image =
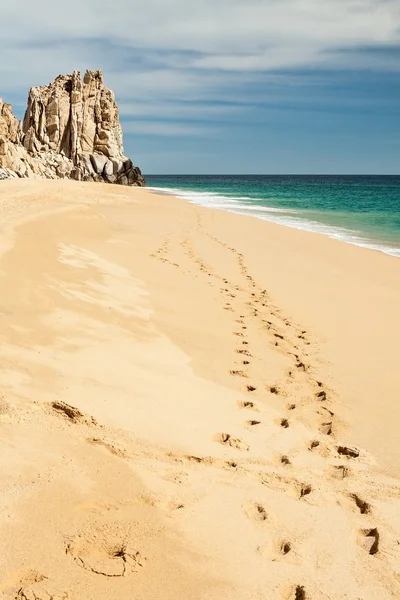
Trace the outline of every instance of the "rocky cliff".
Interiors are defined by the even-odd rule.
[[[72,75],[60,75],[51,83],[45,86],[30,88],[27,108],[23,121],[19,122],[12,112],[11,106],[0,99],[0,179],[11,177],[69,178],[87,181],[100,181],[125,185],[145,185],[145,181],[138,167],[133,166],[132,161],[123,155],[122,134],[117,105],[112,91],[104,86],[101,71],[86,71],[83,81],[79,72],[75,70]]]

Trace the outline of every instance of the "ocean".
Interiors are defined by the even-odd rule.
[[[184,198],[196,204],[247,215],[303,230],[321,233],[342,241],[380,251],[400,258],[400,176],[277,175],[146,175],[146,181],[150,188]]]

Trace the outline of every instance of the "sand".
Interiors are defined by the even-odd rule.
[[[386,600],[400,597],[400,383],[399,352],[400,260],[379,253],[251,218],[203,208],[146,190],[64,181],[17,181],[0,183],[0,473],[0,595],[1,599],[69,600],[253,600]]]

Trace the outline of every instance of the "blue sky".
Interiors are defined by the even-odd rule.
[[[400,1],[393,0],[116,0],[112,3],[95,0],[70,0],[68,4],[58,5],[48,0],[36,0],[31,6],[24,0],[14,0],[11,6],[3,7],[0,28],[0,95],[13,105],[15,114],[22,118],[29,86],[47,84],[59,74],[90,68],[103,70],[105,83],[114,90],[119,104],[124,133],[125,153],[148,174],[153,173],[400,173]]]

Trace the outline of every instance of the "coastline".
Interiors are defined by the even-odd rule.
[[[161,194],[165,193],[191,202],[197,205],[220,210],[225,210],[236,214],[251,216],[273,223],[313,233],[320,233],[334,239],[365,248],[382,252],[391,256],[400,257],[400,236],[393,238],[393,232],[388,232],[377,235],[375,230],[365,230],[366,223],[360,227],[360,223],[349,220],[349,214],[345,213],[338,219],[338,212],[315,210],[309,208],[297,208],[281,205],[274,197],[263,198],[261,189],[259,198],[253,191],[251,196],[238,196],[231,192],[220,192],[212,191],[212,183],[209,191],[196,189],[196,179],[193,183],[193,188],[159,187],[150,185],[149,189]],[[158,175],[153,183],[157,183]],[[359,215],[364,213],[361,208]],[[264,185],[269,185],[267,180]],[[245,188],[241,191],[245,194]]]
[[[277,306],[284,307],[293,318],[311,329],[318,339],[326,365],[326,376],[329,380],[334,369],[334,380],[341,383],[340,396],[346,399],[344,410],[351,429],[363,445],[373,446],[374,454],[380,457],[388,471],[400,476],[400,452],[395,451],[396,426],[400,421],[400,408],[391,402],[400,389],[400,374],[396,374],[396,341],[400,335],[400,324],[396,316],[400,300],[400,265],[395,257],[377,250],[356,245],[316,232],[307,231],[233,212],[200,206],[210,231],[224,232],[226,242],[236,246],[250,262],[257,276],[273,293]],[[371,436],[371,421],[375,416],[383,426],[378,435]],[[375,363],[384,369],[384,373],[376,373]],[[370,288],[372,281],[376,283],[372,300]],[[363,372],[368,372],[369,378],[363,383]],[[260,259],[260,248],[265,247],[264,257]],[[352,362],[348,365],[347,356],[352,356]],[[273,256],[266,252],[273,249]],[[354,378],[354,367],[358,373]],[[268,270],[267,277],[262,271]],[[264,239],[267,232],[268,242]],[[384,307],[385,315],[380,312]],[[376,398],[379,402],[379,414]]]
[[[162,581],[164,598],[257,600],[267,593],[278,599],[356,597],[390,599],[399,596],[399,534],[400,450],[398,441],[400,375],[397,368],[400,292],[400,262],[395,258],[319,235],[232,213],[205,208],[147,190],[63,181],[19,180],[0,184],[0,213],[8,234],[1,233],[1,308],[2,360],[0,425],[5,449],[0,464],[5,475],[2,495],[0,591],[5,599],[43,596],[87,598],[131,597],[132,584],[142,600],[156,598]]]

